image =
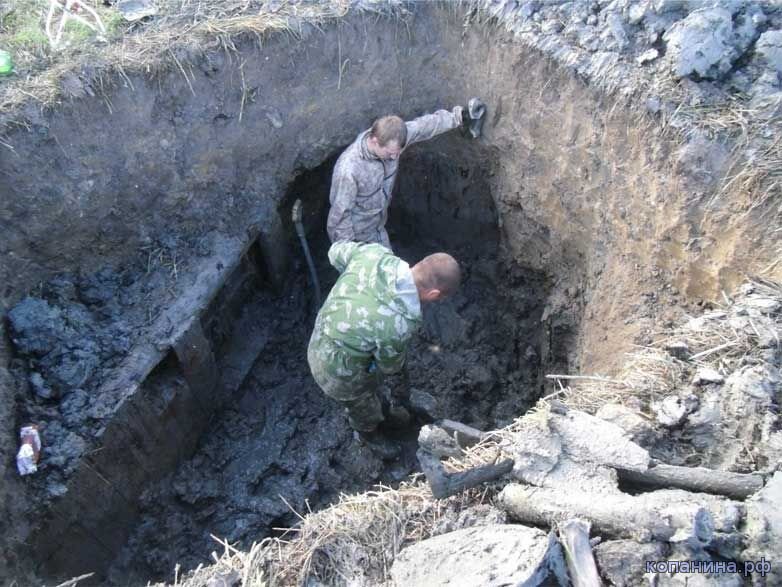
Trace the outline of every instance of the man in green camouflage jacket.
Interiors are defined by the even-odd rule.
[[[444,253],[430,255],[412,267],[381,245],[341,241],[333,244],[328,253],[330,262],[341,274],[318,314],[308,349],[308,360],[313,377],[326,395],[344,404],[348,411],[351,426],[362,434],[371,435],[384,418],[378,391],[378,374],[392,374],[401,370],[405,363],[407,349],[413,334],[421,324],[421,303],[436,301],[445,298],[457,289],[460,281],[460,266],[451,256]]]

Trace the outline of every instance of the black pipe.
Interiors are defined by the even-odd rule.
[[[317,307],[320,310],[322,299],[320,285],[314,264],[307,241],[302,220],[303,214],[301,200],[297,199],[294,203],[292,210],[292,219],[303,249],[309,269],[315,292]]]

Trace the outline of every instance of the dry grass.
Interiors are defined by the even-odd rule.
[[[163,70],[176,69],[189,81],[189,60],[210,50],[235,51],[238,38],[251,38],[261,44],[269,33],[282,32],[295,36],[299,35],[304,24],[320,27],[326,20],[344,17],[349,6],[345,0],[333,0],[303,5],[281,2],[270,11],[267,3],[260,0],[205,2],[197,0],[169,0],[158,4],[161,12],[147,22],[124,23],[115,12],[103,14],[111,25],[112,33],[108,42],[102,42],[89,35],[57,52],[48,47],[44,36],[39,36],[24,50],[18,47],[14,52],[17,75],[0,81],[0,111],[12,117],[5,124],[24,124],[21,115],[14,117],[13,113],[31,99],[42,108],[51,107],[68,94],[62,88],[61,80],[67,76],[75,76],[101,96],[114,84],[123,81],[132,87],[129,76],[138,72],[151,75]],[[9,39],[18,34],[20,29],[11,15],[25,15],[25,30],[34,30],[42,25],[38,13],[46,3],[42,0],[17,0],[12,9],[1,8],[0,46],[8,46]],[[92,0],[91,4],[98,8],[99,0]]]
[[[751,202],[741,216],[745,216],[755,210],[770,211],[777,217],[782,217],[782,206],[780,202],[782,194],[782,118],[779,105],[769,104],[763,108],[751,106],[750,96],[735,93],[719,104],[698,104],[690,105],[691,97],[679,81],[669,75],[659,78],[657,90],[662,97],[679,106],[674,113],[664,117],[665,128],[680,142],[688,141],[694,133],[702,133],[714,140],[728,142],[732,145],[731,160],[722,182],[720,189],[716,190],[706,205],[707,213],[713,211],[723,199],[731,193],[746,194]],[[775,201],[778,207],[773,209]]]
[[[699,368],[708,367],[723,373],[730,373],[746,362],[764,363],[758,343],[760,335],[754,327],[748,330],[736,330],[723,312],[710,312],[692,322],[659,334],[657,340],[652,344],[629,353],[620,374],[614,379],[596,380],[588,377],[572,379],[567,387],[562,388],[562,400],[571,407],[593,413],[606,403],[639,404],[648,410],[652,402],[679,390],[690,382]],[[759,280],[752,283],[756,293],[782,301],[782,285],[766,280]],[[681,341],[686,342],[690,355],[686,361],[676,358],[665,349],[669,344]],[[725,310],[729,310],[734,302],[726,297]],[[782,319],[776,318],[777,331],[782,330]]]
[[[317,513],[299,514],[300,524],[276,538],[268,538],[256,544],[247,552],[242,552],[215,538],[222,546],[222,555],[212,554],[215,564],[205,568],[200,567],[183,578],[175,577],[174,585],[185,587],[205,587],[215,576],[233,574],[242,580],[241,585],[257,587],[305,585],[311,577],[326,585],[381,584],[386,580],[395,557],[404,546],[430,537],[437,521],[447,512],[456,512],[487,499],[487,493],[475,490],[444,500],[434,500],[426,485],[417,477],[395,489],[383,487],[357,495],[342,495],[338,503]]]

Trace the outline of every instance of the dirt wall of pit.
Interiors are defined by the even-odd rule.
[[[722,179],[731,148],[696,137],[683,146],[638,107],[605,97],[540,52],[523,47],[488,24],[464,29],[457,10],[422,4],[407,18],[352,15],[321,30],[311,27],[300,38],[278,34],[259,46],[252,40],[241,41],[239,53],[212,48],[199,55],[177,54],[177,60],[150,76],[134,72],[103,85],[82,83],[85,97],[66,100],[52,113],[27,109],[28,126],[5,136],[14,152],[2,151],[0,203],[2,314],[39,283],[61,272],[87,272],[131,258],[140,248],[174,234],[194,251],[200,235],[215,231],[228,236],[242,235],[256,227],[270,244],[285,239],[276,209],[293,174],[320,164],[383,113],[396,112],[408,118],[481,95],[490,110],[482,141],[492,152],[492,193],[501,221],[503,250],[520,264],[548,274],[554,287],[543,321],[551,337],[571,336],[573,369],[610,370],[619,352],[661,320],[648,306],[660,298],[677,305],[717,295],[747,274],[769,264],[780,237],[765,227],[761,208],[747,213],[749,195],[725,193],[716,214],[704,212]],[[30,392],[7,375],[13,352],[5,330],[0,353],[3,488],[15,499],[2,499],[6,537],[23,538],[28,530],[16,500],[24,501],[24,486],[12,467],[16,428],[15,396]],[[173,287],[188,288],[187,278]]]

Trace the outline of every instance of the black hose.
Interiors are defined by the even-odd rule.
[[[315,292],[317,308],[320,309],[322,301],[321,291],[319,282],[304,230],[302,219],[303,214],[301,200],[297,199],[294,203],[292,211],[292,218],[304,252],[310,273]]]

